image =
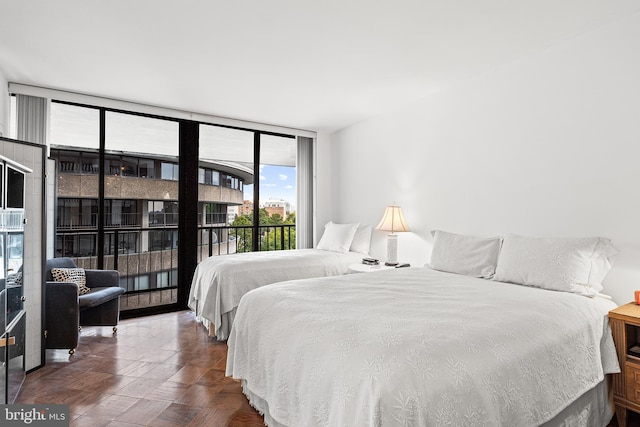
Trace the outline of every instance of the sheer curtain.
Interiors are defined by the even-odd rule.
[[[17,139],[44,145],[46,145],[46,137],[48,117],[48,100],[44,98],[18,94],[16,97],[17,114]]]
[[[296,249],[313,248],[314,190],[314,138],[298,136],[297,141],[297,205],[296,228]]]

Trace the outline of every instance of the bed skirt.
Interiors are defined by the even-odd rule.
[[[196,315],[196,320],[201,323],[207,329],[209,336],[216,337],[216,339],[220,341],[224,341],[228,339],[230,333],[231,327],[235,318],[237,307],[229,312],[225,313],[221,316],[221,326],[217,332],[215,331],[215,327],[213,323],[209,320],[201,316]]]
[[[606,379],[582,395],[552,419],[542,425],[542,427],[600,427],[607,426],[610,422],[614,415],[609,398],[607,382]],[[242,380],[242,388],[250,403],[264,418],[265,425],[269,427],[288,427],[276,421],[270,416],[268,404],[264,399],[252,393],[246,384],[246,380]]]

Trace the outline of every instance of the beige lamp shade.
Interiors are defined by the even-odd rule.
[[[404,218],[402,211],[400,207],[396,205],[392,205],[386,207],[383,217],[379,224],[376,227],[376,229],[384,231],[397,232],[406,232],[410,231],[410,230]]]
[[[386,207],[383,217],[379,224],[375,228],[379,230],[392,232],[387,237],[387,260],[384,265],[390,266],[394,266],[398,264],[397,256],[398,236],[395,232],[408,232],[410,230],[403,216],[401,208],[396,205],[392,205]]]

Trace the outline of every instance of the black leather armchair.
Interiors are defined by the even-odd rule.
[[[95,270],[85,269],[86,285],[92,290],[88,293],[78,296],[78,284],[70,282],[55,282],[51,273],[52,268],[78,268],[71,258],[53,258],[46,261],[45,313],[46,349],[70,349],[68,353],[73,354],[78,343],[79,326],[112,326],[115,334],[119,318],[119,296],[125,292],[119,285],[119,273],[114,270]]]

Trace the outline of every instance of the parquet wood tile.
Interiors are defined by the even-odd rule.
[[[132,424],[136,424],[140,425],[149,423],[149,420],[153,420],[163,413],[171,404],[171,403],[164,401],[158,401],[145,399],[141,399],[119,416],[118,415],[117,420]]]
[[[187,405],[172,403],[157,417],[153,421],[153,425],[159,427],[182,427],[189,424],[197,415],[201,409]]]
[[[151,362],[145,362],[137,360],[133,361],[117,372],[118,375],[137,377],[143,377],[150,371],[158,365]]]
[[[168,379],[168,381],[185,383],[192,384],[198,381],[209,369],[205,367],[201,367],[192,365],[188,365],[181,368],[181,369]]]
[[[70,379],[69,387],[75,389],[86,392],[89,391],[94,391],[98,390],[102,388],[104,383],[112,378],[112,375],[110,374],[98,372],[87,371],[82,373],[84,374],[78,378],[74,377]]]
[[[120,321],[117,335],[111,335],[111,328],[84,327],[81,332],[79,344],[74,355],[70,356],[66,350],[47,350],[47,366],[28,374],[16,403],[57,403],[69,405],[71,426],[86,427],[193,426],[230,426],[245,427],[264,426],[263,417],[251,407],[242,392],[240,383],[225,376],[227,345],[208,336],[207,332],[194,318],[193,312],[179,312]]]
[[[100,392],[93,392],[91,393],[86,393],[85,398],[78,402],[73,405],[70,409],[70,416],[73,418],[83,415],[96,406],[96,403],[101,401],[105,399],[105,395]],[[106,396],[110,397],[113,395],[108,395]]]
[[[152,352],[144,355],[138,360],[148,362],[162,363],[171,357],[175,355],[176,350],[161,350],[151,346],[148,348],[152,348],[155,350]]]
[[[127,396],[134,398],[144,398],[149,394],[156,388],[161,385],[165,381],[142,377],[136,379],[118,391],[117,392],[118,395]]]
[[[86,416],[82,416],[75,418],[71,419],[70,425],[75,425],[85,427],[99,427],[112,426],[114,425],[111,420],[107,420],[98,418],[94,418],[84,415]]]
[[[111,420],[115,419],[130,408],[137,403],[139,399],[132,399],[128,396],[110,395],[99,400],[93,405],[87,404],[87,410],[82,413],[82,415],[101,419]],[[73,408],[70,408],[70,412],[77,413],[75,405]]]
[[[219,389],[197,384],[193,384],[188,387],[181,396],[174,400],[175,402],[190,405],[202,407],[209,406],[210,402],[212,401],[219,391]]]
[[[231,423],[232,419],[232,414],[231,410],[224,408],[204,408],[188,425],[189,427],[212,426],[227,426]]]
[[[149,399],[160,400],[164,400],[168,401],[173,402],[180,398],[191,385],[189,384],[178,383],[170,382],[165,382],[146,396]]]
[[[158,364],[150,370],[145,373],[144,376],[145,378],[149,378],[161,380],[165,381],[172,377],[185,368],[179,365],[165,364]]]

